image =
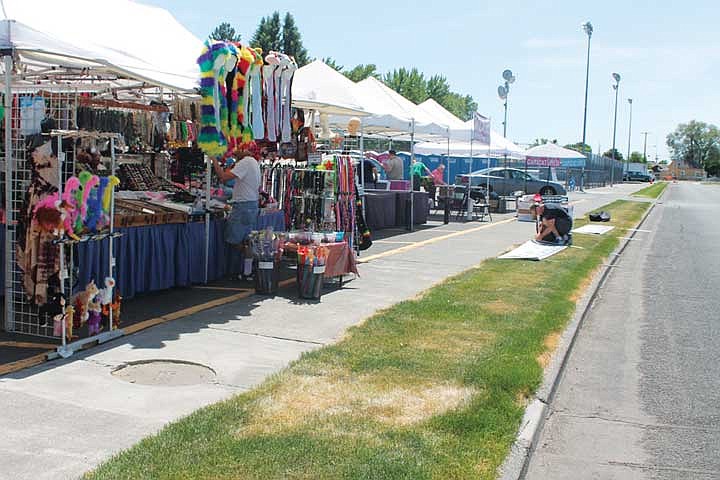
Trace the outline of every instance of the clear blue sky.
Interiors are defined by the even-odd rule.
[[[590,19],[595,30],[592,38],[587,138],[594,151],[601,145],[603,152],[612,146],[613,95],[611,72],[622,74],[618,112],[617,147],[625,156],[627,148],[629,111],[627,97],[633,98],[632,150],[643,151],[643,131],[648,131],[648,156],[666,157],[665,136],[679,123],[695,119],[717,124],[720,110],[720,36],[718,32],[720,4],[717,0],[671,1],[509,1],[447,0],[440,2],[426,2],[365,0],[356,2],[302,1],[245,2],[170,0],[138,0],[166,8],[195,35],[204,39],[220,21],[228,21],[249,41],[261,17],[276,11],[293,13],[311,57],[333,57],[339,64],[351,67],[360,63],[375,63],[381,72],[398,67],[415,67],[429,75],[437,73],[445,75],[455,91],[472,95],[479,105],[479,112],[491,116],[494,130],[502,132],[502,104],[496,93],[504,68],[512,69],[517,78],[509,97],[508,137],[518,143],[530,143],[535,137],[557,138],[560,143],[573,143],[581,140],[586,51],[586,37],[580,25]]]

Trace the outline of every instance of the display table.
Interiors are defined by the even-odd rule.
[[[355,255],[346,242],[339,242],[335,243],[323,243],[322,246],[328,248],[328,256],[326,260],[324,278],[341,277],[353,273],[358,275],[357,265]],[[284,247],[284,251],[289,254],[296,254],[299,245],[295,243],[286,243]]]
[[[116,230],[123,235],[114,241],[114,253],[116,260],[116,284],[125,299],[139,294],[176,287],[184,287],[205,282],[205,221],[187,223],[120,228]],[[77,286],[82,288],[94,279],[97,285],[103,285],[103,279],[107,276],[109,259],[108,241],[77,244],[73,249],[79,269]],[[212,219],[210,223],[208,281],[219,279],[231,272],[231,250],[224,240],[225,219]],[[272,212],[258,216],[258,229],[272,226],[275,231],[285,231],[284,213]],[[0,241],[4,242],[5,232],[4,227],[0,231]],[[4,249],[0,249],[0,259],[4,260]],[[0,276],[4,287],[4,268]]]
[[[409,224],[407,214],[409,208],[410,196],[411,192],[405,191],[366,190],[365,197],[365,207],[366,221],[370,230],[379,230],[384,228],[405,227]],[[426,224],[429,211],[428,198],[428,193],[423,191],[414,192],[413,206],[414,214],[414,224]]]

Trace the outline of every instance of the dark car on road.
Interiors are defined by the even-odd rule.
[[[648,182],[652,181],[653,177],[649,173],[640,171],[628,171],[623,174],[623,181],[633,181]]]
[[[566,195],[567,193],[563,185],[557,182],[542,180],[519,169],[498,167],[472,172],[468,174],[462,174],[456,175],[456,185],[485,186],[489,178],[490,190],[502,196],[508,195],[518,191],[524,191],[529,194],[539,193],[542,195]]]

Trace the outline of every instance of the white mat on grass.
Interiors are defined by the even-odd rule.
[[[588,224],[573,230],[572,231],[573,233],[588,234],[602,235],[614,229],[614,226],[609,226]]]
[[[523,259],[540,261],[560,252],[569,247],[563,245],[554,245],[541,243],[533,240],[529,240],[520,246],[509,252],[497,258],[504,259]]]

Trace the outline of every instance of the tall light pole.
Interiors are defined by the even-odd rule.
[[[646,163],[647,161],[646,153],[647,143],[647,135],[651,132],[641,132],[642,135],[644,135],[644,139],[643,158]]]
[[[631,139],[632,117],[632,108],[633,100],[632,98],[628,98],[628,102],[630,106],[629,122],[628,135],[628,141],[627,156],[626,160],[629,162],[630,161],[631,151]]]
[[[507,136],[507,124],[508,102],[508,97],[510,89],[510,86],[516,79],[511,70],[507,69],[502,72],[502,77],[504,81],[504,85],[500,85],[498,88],[498,95],[500,99],[504,101],[504,110],[503,133],[503,137],[506,138]],[[507,154],[504,157],[505,168],[507,168]]]
[[[588,38],[587,51],[586,81],[585,86],[584,114],[582,140],[582,144],[583,154],[585,154],[587,115],[587,106],[589,82],[590,49],[590,42],[593,31],[593,25],[588,21],[581,25]],[[585,168],[583,165],[580,182],[580,190],[584,192],[584,176]]]
[[[614,174],[616,154],[616,137],[617,115],[617,109],[619,89],[619,84],[622,77],[617,73],[613,73],[612,76],[615,81],[613,88],[615,92],[614,123],[613,128],[612,158],[611,168],[610,185],[612,188],[614,181]]]

